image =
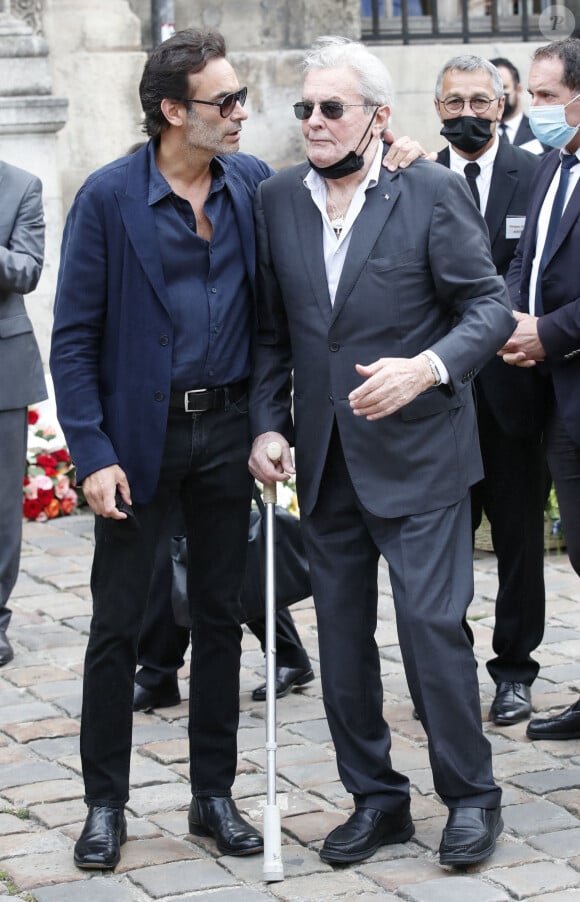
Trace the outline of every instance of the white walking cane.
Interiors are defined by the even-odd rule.
[[[267,797],[264,809],[264,846],[263,879],[270,882],[284,880],[283,865],[281,855],[281,829],[280,812],[276,799],[276,636],[275,632],[276,614],[275,563],[275,508],[277,497],[277,483],[264,484],[263,494],[266,516],[265,616],[266,624],[266,754]],[[267,445],[267,455],[274,463],[281,458],[281,445],[275,441]]]

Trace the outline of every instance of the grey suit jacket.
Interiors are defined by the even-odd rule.
[[[42,362],[31,322],[26,312],[23,295],[35,290],[42,270],[44,250],[44,223],[41,182],[37,177],[21,169],[0,161],[0,410],[18,409],[47,398]]]
[[[334,305],[330,304],[323,258],[321,217],[302,181],[309,168],[306,164],[283,171],[259,185],[256,197],[258,263],[257,276],[259,330],[251,390],[251,414],[253,435],[272,430],[282,432],[295,447],[300,508],[308,515],[315,504],[333,423],[336,419],[349,472],[362,505],[382,518],[405,516],[446,507],[460,500],[482,473],[471,384],[478,370],[513,332],[514,323],[504,283],[492,262],[485,224],[475,209],[464,179],[439,166],[419,160],[407,169],[389,173],[383,168],[377,186],[367,191],[366,202],[356,221]],[[429,389],[395,414],[374,422],[352,415],[347,394],[361,382],[354,364],[368,364],[382,357],[411,357],[429,348],[439,355],[450,373],[450,385]],[[294,435],[292,427],[289,382],[294,367]]]

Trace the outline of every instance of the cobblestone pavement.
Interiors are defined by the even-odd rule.
[[[72,849],[85,815],[78,746],[82,664],[90,614],[88,579],[92,548],[92,519],[82,514],[46,523],[25,525],[21,574],[14,597],[10,634],[16,658],[0,671],[0,902],[15,898],[39,902],[194,902],[260,902],[264,900],[335,900],[434,902],[498,902],[533,899],[537,902],[570,902],[580,898],[580,741],[532,743],[525,738],[525,723],[508,728],[484,726],[494,748],[495,775],[503,787],[505,830],[491,859],[482,866],[455,873],[438,865],[437,850],[447,812],[434,794],[423,729],[414,719],[400,659],[386,569],[381,571],[380,643],[387,717],[393,728],[393,764],[410,775],[416,834],[407,844],[386,847],[362,864],[336,870],[321,861],[317,852],[326,833],[343,820],[352,805],[339,782],[323,709],[319,680],[278,702],[278,800],[282,814],[284,881],[266,884],[262,879],[262,857],[220,857],[211,842],[187,834],[187,682],[185,668],[181,678],[182,705],[152,714],[135,714],[131,796],[128,806],[129,838],[115,873],[86,872],[74,868]],[[552,554],[546,557],[548,612],[545,640],[538,653],[542,671],[534,686],[534,707],[542,712],[569,704],[580,690],[580,584],[564,554]],[[254,636],[244,635],[238,777],[233,791],[239,805],[259,826],[265,793],[264,706],[251,701],[251,690],[263,677],[263,658]],[[476,561],[476,597],[469,612],[476,639],[484,720],[494,691],[484,665],[490,650],[496,580],[494,556],[483,552]],[[315,622],[311,601],[294,608],[297,623],[318,675]]]

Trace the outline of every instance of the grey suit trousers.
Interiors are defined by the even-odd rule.
[[[469,806],[492,809],[500,804],[501,792],[493,780],[490,744],[483,734],[475,658],[461,623],[474,593],[469,496],[451,507],[412,516],[386,519],[370,515],[358,500],[346,466],[340,441],[335,430],[328,454],[318,500],[311,515],[302,517],[317,617],[323,699],[337,755],[337,765],[344,787],[354,796],[355,804],[395,813],[409,798],[409,780],[391,763],[391,734],[383,715],[383,691],[380,659],[376,642],[378,557],[382,554],[389,566],[400,649],[412,700],[426,730],[435,790],[449,808]]]
[[[26,464],[27,430],[27,408],[9,410],[0,410],[0,445],[3,461],[0,471],[0,503],[1,507],[0,524],[0,630],[5,631],[9,625],[11,613],[7,606],[8,600],[17,579],[19,566],[22,534],[22,485]]]

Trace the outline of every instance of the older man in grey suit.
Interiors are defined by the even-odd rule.
[[[306,57],[303,99],[293,107],[303,126],[309,164],[293,167],[260,184],[256,197],[258,260],[259,330],[251,395],[252,426],[255,437],[249,466],[255,476],[268,483],[293,470],[289,445],[295,443],[299,498],[311,569],[318,628],[323,695],[341,779],[354,798],[355,813],[325,839],[320,855],[326,861],[344,863],[362,860],[387,843],[405,842],[413,834],[408,779],[391,766],[389,729],[383,717],[380,661],[374,636],[377,620],[377,566],[381,553],[389,564],[400,646],[412,699],[426,730],[435,788],[450,811],[440,847],[440,863],[461,867],[487,859],[502,828],[500,790],[493,780],[490,745],[483,735],[475,660],[461,622],[473,595],[469,487],[483,476],[472,393],[473,377],[515,327],[505,288],[491,260],[488,235],[464,180],[448,170],[420,160],[407,169],[388,172],[381,166],[381,135],[389,117],[390,78],[383,65],[363,45],[326,37]],[[278,466],[268,461],[267,444],[274,439],[283,445]],[[291,416],[290,375],[294,368],[294,432]]]
[[[42,270],[44,250],[44,223],[41,182],[37,177],[21,169],[0,161],[0,443],[2,449],[2,466],[0,470],[0,497],[3,501],[0,519],[0,667],[13,659],[13,651],[6,634],[11,615],[7,604],[18,574],[22,531],[22,484],[26,460],[27,428],[27,405],[47,398],[43,368],[31,321],[26,312],[23,295],[35,290]]]

